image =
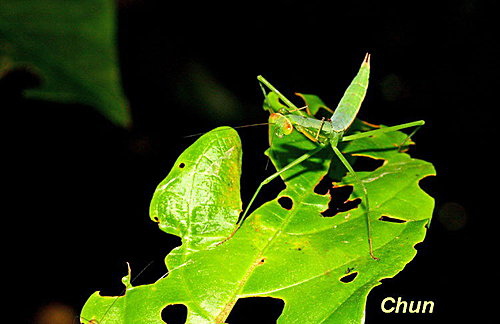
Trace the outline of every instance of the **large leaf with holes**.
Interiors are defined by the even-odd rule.
[[[111,0],[1,0],[0,5],[0,76],[8,70],[19,68],[26,68],[37,74],[41,80],[40,88],[26,90],[26,96],[63,102],[87,104],[97,109],[105,116],[117,125],[126,126],[130,124],[128,105],[121,89],[115,36],[116,24],[115,2]]]
[[[180,236],[183,243],[165,258],[170,274],[152,284],[133,287],[127,282],[125,295],[120,297],[105,297],[96,292],[87,301],[81,315],[84,322],[95,320],[108,323],[162,323],[161,311],[170,304],[183,304],[188,308],[187,323],[224,323],[238,299],[249,297],[273,297],[283,300],[285,306],[277,323],[358,323],[362,321],[367,294],[384,279],[396,275],[416,255],[415,244],[423,240],[433,207],[433,199],[420,189],[418,184],[421,179],[434,173],[433,166],[427,162],[411,158],[408,154],[398,152],[398,146],[406,137],[401,133],[391,133],[352,142],[340,148],[354,163],[355,156],[363,155],[383,162],[379,168],[358,173],[368,189],[371,204],[374,252],[380,260],[376,261],[369,256],[365,211],[362,205],[332,216],[330,203],[338,191],[334,187],[327,191],[318,187],[326,175],[345,174],[344,169],[332,157],[331,149],[326,149],[282,175],[287,186],[277,197],[256,209],[236,232],[231,236],[241,205],[238,191],[239,187],[241,148],[237,133],[229,128],[219,128],[203,136],[181,155],[167,177],[157,188],[151,206],[151,216],[165,232]],[[279,169],[316,145],[297,132],[273,140],[269,156]],[[352,127],[353,131],[370,129],[374,127],[358,121]],[[352,184],[353,178],[348,173],[335,187]],[[355,187],[350,200],[360,197],[359,189]]]

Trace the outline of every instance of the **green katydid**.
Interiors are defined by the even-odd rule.
[[[308,159],[320,151],[329,146],[345,167],[354,178],[356,186],[362,190],[362,204],[366,210],[365,214],[370,257],[377,260],[373,252],[373,245],[371,232],[370,209],[367,189],[352,167],[337,146],[339,142],[351,141],[384,133],[391,132],[411,127],[416,127],[401,146],[426,122],[421,120],[390,127],[385,127],[374,130],[343,136],[355,119],[366,94],[368,85],[370,70],[370,54],[366,54],[359,71],[349,86],[341,99],[330,120],[318,120],[297,107],[266,80],[262,76],[258,76],[259,82],[271,90],[285,103],[284,110],[273,111],[270,118],[272,123],[282,127],[281,131],[283,135],[289,134],[295,128],[311,140],[319,144],[316,148],[304,154],[261,182],[242,215],[238,223],[238,227],[243,222],[262,187],[286,171]]]

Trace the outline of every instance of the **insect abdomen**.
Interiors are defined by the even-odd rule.
[[[367,53],[358,73],[350,84],[338,105],[331,118],[334,131],[339,132],[347,130],[354,120],[358,112],[366,94],[368,86],[370,70],[370,54]]]

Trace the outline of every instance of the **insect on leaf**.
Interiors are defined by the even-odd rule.
[[[411,158],[408,154],[398,152],[397,146],[406,136],[399,132],[361,139],[339,148],[348,155],[362,155],[385,161],[382,166],[373,171],[358,174],[369,190],[372,207],[374,252],[381,259],[376,261],[371,258],[368,251],[364,210],[360,207],[328,217],[321,215],[328,207],[335,190],[320,194],[315,192],[315,188],[331,169],[340,168],[332,160],[332,152],[326,149],[294,168],[282,174],[286,187],[275,199],[265,203],[254,211],[231,238],[231,233],[241,207],[238,193],[240,172],[241,148],[239,139],[235,131],[229,128],[219,128],[201,137],[182,154],[167,177],[158,187],[151,206],[151,216],[164,231],[182,237],[182,245],[171,252],[166,259],[169,275],[152,284],[127,288],[125,295],[120,297],[103,297],[97,292],[90,297],[82,311],[82,321],[88,324],[90,320],[108,323],[163,323],[160,312],[170,304],[184,304],[187,308],[187,323],[224,323],[238,299],[249,297],[273,297],[283,300],[285,305],[277,323],[359,323],[363,319],[367,293],[383,279],[396,275],[416,255],[415,244],[423,240],[433,207],[433,199],[420,189],[418,183],[422,178],[434,174],[433,166],[427,162]],[[297,131],[289,135],[273,140],[271,159],[278,169],[316,146]],[[348,173],[337,185],[352,185],[352,178]],[[279,203],[284,196],[291,201],[287,207]],[[350,199],[361,196],[355,187]],[[369,126],[357,121],[352,128]],[[387,222],[396,218],[401,222]]]

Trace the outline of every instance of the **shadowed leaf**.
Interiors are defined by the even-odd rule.
[[[41,87],[26,90],[25,94],[29,97],[62,102],[86,104],[98,109],[108,119],[121,126],[128,126],[131,122],[128,105],[121,88],[115,41],[116,20],[115,2],[110,0],[68,0],[64,1],[52,0],[1,0],[0,8],[0,76],[10,70],[20,68],[26,68],[38,75],[41,80]]]

